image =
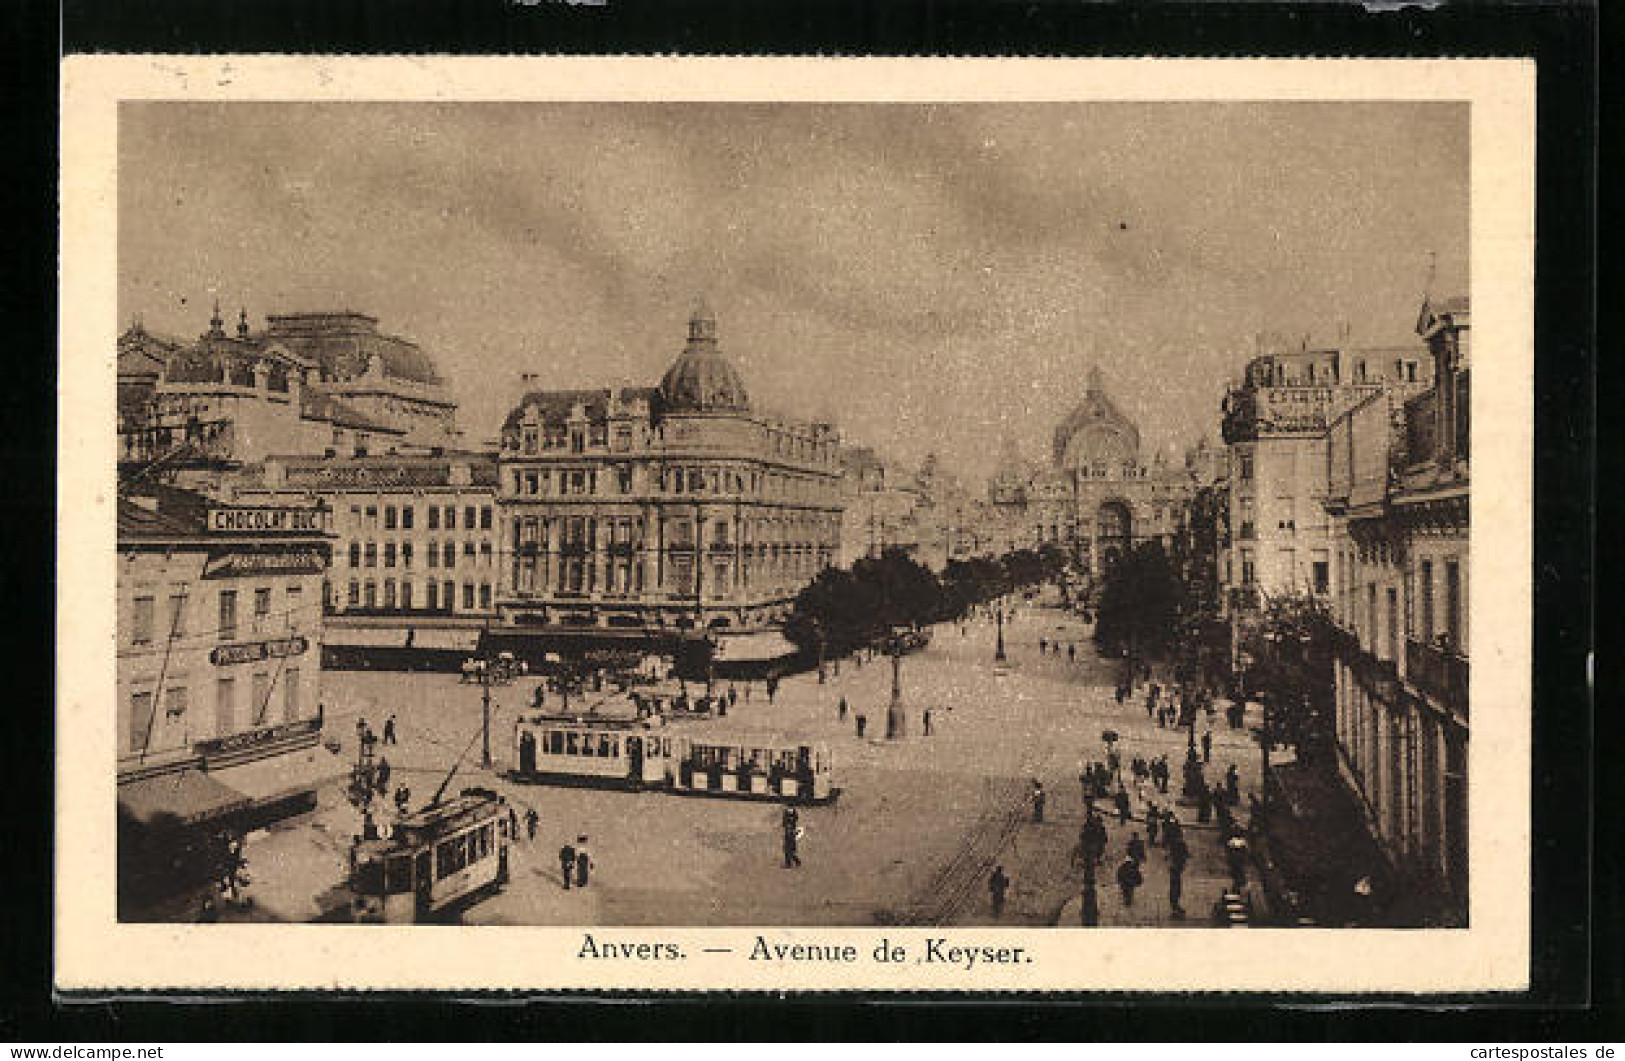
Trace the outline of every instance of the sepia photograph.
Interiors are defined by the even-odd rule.
[[[1507,931],[1474,902],[1485,857],[1527,853],[1526,810],[1469,828],[1469,794],[1485,785],[1469,710],[1487,559],[1471,474],[1487,425],[1474,419],[1475,115],[1465,93],[1157,99],[375,98],[139,96],[113,100],[105,348],[80,353],[111,368],[100,501],[111,549],[105,699],[73,706],[114,753],[101,772],[111,921],[231,950],[237,926],[319,926],[373,940],[380,926],[563,928],[558,961],[613,962],[851,963],[840,929],[866,929],[857,958],[972,968],[1030,965],[1029,929],[1078,949],[1167,937],[1189,954],[1265,929],[1276,942]],[[1502,689],[1497,725],[1527,727],[1527,690]],[[653,931],[742,929],[709,944]],[[1528,510],[1511,479],[1498,512]]]

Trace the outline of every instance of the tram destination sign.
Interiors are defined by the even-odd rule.
[[[318,534],[323,531],[322,509],[318,507],[220,506],[208,510],[208,528],[211,533],[231,534],[254,533],[279,533]]]
[[[302,655],[309,649],[309,640],[303,636],[255,642],[223,645],[210,650],[210,661],[217,666],[227,666],[278,658]]]

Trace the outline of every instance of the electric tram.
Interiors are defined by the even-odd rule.
[[[357,840],[351,851],[350,887],[354,920],[369,923],[408,923],[428,921],[448,908],[496,891],[509,879],[510,810],[504,798],[489,789],[468,788],[455,798],[435,803],[398,821],[389,839]]]
[[[811,803],[827,802],[839,794],[832,782],[832,758],[823,744],[776,741],[766,738],[705,738],[674,735],[653,720],[598,720],[539,716],[521,719],[514,730],[518,779],[569,784],[591,784],[649,790]]]

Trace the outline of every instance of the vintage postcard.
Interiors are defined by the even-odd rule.
[[[1528,984],[1534,74],[1526,61],[388,58],[79,56],[63,62],[56,985],[67,992],[296,989],[1465,992]]]

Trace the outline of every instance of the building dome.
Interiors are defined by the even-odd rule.
[[[1138,459],[1140,438],[1137,426],[1120,411],[1105,393],[1098,369],[1091,369],[1084,399],[1058,426],[1053,436],[1053,459],[1056,466],[1068,470],[1083,470],[1098,462],[1116,463]]]
[[[748,395],[738,373],[717,346],[715,317],[702,302],[689,320],[688,344],[663,377],[659,389],[666,412],[746,412],[750,409]]]

